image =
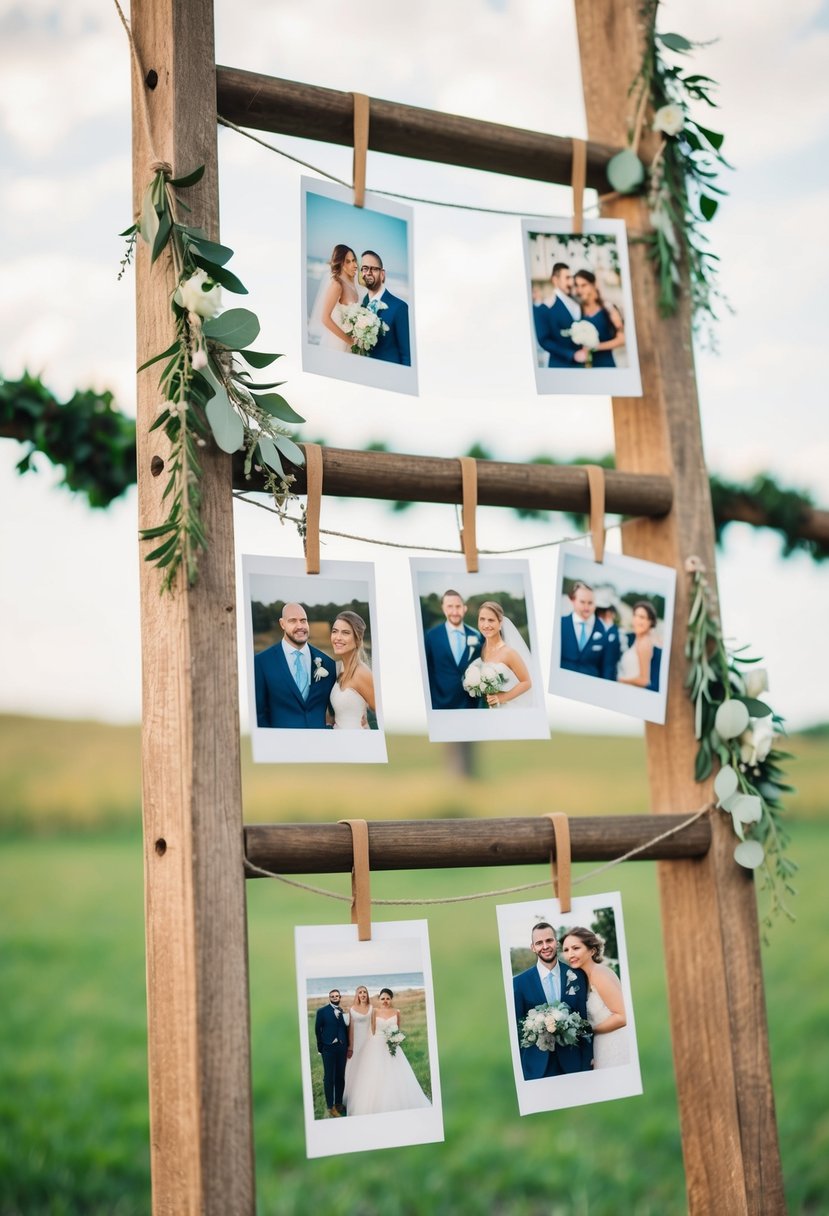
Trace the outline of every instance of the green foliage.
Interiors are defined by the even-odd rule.
[[[746,485],[740,485],[712,474],[710,480],[715,525],[718,542],[729,522],[733,521],[734,510],[745,504],[762,519],[762,525],[778,532],[783,540],[783,556],[787,557],[797,551],[805,551],[818,563],[829,557],[829,545],[802,536],[803,524],[809,512],[815,505],[812,496],[807,493],[779,485],[768,472],[757,473]]]
[[[106,507],[134,483],[136,478],[135,423],[113,406],[112,392],[76,391],[68,401],[60,402],[36,375],[25,372],[19,380],[0,379],[0,434],[17,438],[26,445],[26,451],[17,465],[18,472],[23,473],[36,469],[33,459],[36,453],[43,453],[52,463],[63,467],[62,485],[85,496],[92,507]]]
[[[477,593],[468,597],[466,601],[467,607],[465,622],[473,627],[477,627],[477,620],[480,607],[485,601],[494,601],[500,604],[506,617],[515,625],[526,644],[530,646],[526,601],[523,597],[517,597],[502,590],[496,590]],[[446,620],[441,607],[441,595],[433,593],[427,596],[420,596],[421,614],[424,632]]]

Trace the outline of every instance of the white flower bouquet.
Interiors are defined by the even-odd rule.
[[[520,1025],[520,1044],[522,1048],[534,1046],[543,1051],[554,1051],[556,1046],[576,1046],[579,1041],[592,1036],[592,1031],[589,1022],[563,1001],[537,1006],[530,1010]]]
[[[403,1032],[396,1028],[389,1027],[382,1030],[386,1045],[391,1056],[395,1056],[398,1046],[405,1040],[406,1036]]]
[[[375,347],[380,336],[388,332],[389,326],[379,318],[379,311],[388,307],[380,300],[372,307],[365,307],[357,303],[343,306],[340,316],[340,326],[351,338],[351,353],[366,355]]]
[[[573,342],[584,349],[586,354],[585,367],[592,367],[592,353],[601,341],[599,333],[596,327],[592,322],[582,319],[574,322],[570,329],[561,331],[564,336],[569,336]]]
[[[466,670],[463,677],[463,687],[471,697],[482,699],[501,690],[507,682],[506,675],[493,666],[477,658]],[[488,708],[498,708],[497,703]]]

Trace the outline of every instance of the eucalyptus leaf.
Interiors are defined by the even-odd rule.
[[[633,150],[628,148],[614,155],[608,163],[606,169],[606,175],[612,188],[622,194],[632,193],[641,185],[645,178],[645,168],[642,162]]]
[[[214,266],[224,266],[232,257],[235,251],[231,248],[211,241],[206,238],[191,239],[188,242],[190,248],[195,250],[198,255],[210,261]]]
[[[172,224],[169,212],[166,210],[160,216],[157,232],[152,246],[151,263],[155,262],[165,248],[170,235]]]
[[[139,231],[143,240],[152,247],[159,227],[159,217],[152,200],[152,183],[145,192],[142,201],[141,217],[139,225]]]
[[[248,350],[240,350],[241,357],[251,366],[258,369],[263,369],[284,356],[281,354],[274,354],[259,352]]]
[[[697,123],[696,125],[697,129],[708,142],[715,150],[719,150],[724,142],[724,135],[706,128]]]
[[[284,476],[284,470],[280,460],[278,452],[272,440],[266,436],[260,436],[258,443],[258,448],[262,461],[276,472],[280,476]]]
[[[176,187],[188,187],[193,185],[200,181],[205,172],[205,166],[201,165],[190,173],[182,177],[170,179],[169,185]]]
[[[737,845],[734,851],[734,858],[743,868],[755,869],[764,863],[765,853],[762,844],[755,840],[746,840]]]
[[[699,202],[701,213],[706,220],[710,221],[715,215],[719,205],[718,200],[706,195],[701,195]]]
[[[683,53],[693,49],[693,44],[688,39],[681,35],[673,33],[667,33],[665,34],[656,34],[656,38],[668,49],[677,52]]]
[[[244,442],[244,427],[241,419],[231,405],[223,389],[213,396],[204,409],[217,445],[225,452],[232,453],[240,449]]]
[[[280,452],[292,463],[300,467],[304,467],[305,461],[304,452],[287,436],[281,435],[275,438],[275,443]]]
[[[715,779],[714,786],[714,790],[721,805],[737,791],[739,783],[738,777],[736,771],[729,765],[725,765],[718,773]]]
[[[306,420],[296,412],[281,395],[273,393],[260,395],[251,394],[258,405],[274,416],[285,422],[297,424]]]
[[[217,342],[232,350],[241,350],[255,340],[259,333],[260,324],[256,315],[248,309],[229,309],[217,317],[203,321],[202,329],[205,337]]]
[[[238,277],[224,267],[195,252],[193,259],[196,265],[206,270],[212,279],[220,284],[227,290],[236,294],[248,294],[248,290]]]
[[[764,702],[755,698],[745,697],[740,698],[746,707],[749,713],[752,718],[759,718],[768,716],[772,714],[772,709]]]
[[[177,338],[166,350],[152,357],[137,368],[137,372],[141,372],[155,363],[174,354],[179,348],[179,342]]]

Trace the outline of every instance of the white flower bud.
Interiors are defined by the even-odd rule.
[[[675,104],[669,103],[657,110],[654,116],[653,129],[659,131],[668,136],[676,136],[684,127],[684,116],[681,108]]]
[[[186,310],[206,319],[216,316],[221,308],[221,287],[210,279],[206,271],[200,268],[178,286],[174,297],[177,303]]]

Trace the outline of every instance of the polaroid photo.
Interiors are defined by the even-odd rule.
[[[523,560],[482,560],[478,573],[468,573],[463,561],[456,559],[410,559],[418,634],[418,644],[430,740],[439,742],[550,738],[545,696],[541,675],[528,563]]]
[[[322,561],[319,575],[307,575],[303,560],[247,555],[242,557],[247,683],[253,758],[255,762],[291,762],[386,763],[387,757],[381,700],[377,646],[374,567],[367,563]]]
[[[572,898],[570,912],[561,913],[558,900],[552,898],[496,907],[513,1066],[520,1116],[641,1094],[642,1088],[620,894],[615,892]]]
[[[373,923],[371,940],[360,942],[356,925],[295,927],[299,1024],[307,1156],[315,1157],[444,1140],[433,989],[427,924],[426,920]]]
[[[583,233],[573,234],[571,220],[523,219],[522,229],[532,354],[537,390],[541,394],[642,396],[634,318],[626,232],[623,220],[585,220]]]
[[[418,391],[414,317],[413,256],[413,209],[367,193],[364,208],[354,207],[352,190],[306,177],[301,178],[302,233],[302,366],[306,371],[373,387],[416,395]]]
[[[594,562],[592,551],[575,545],[561,545],[559,553],[551,669],[549,692],[664,725],[666,710],[676,578],[675,569],[639,559],[605,553],[603,563]]]

